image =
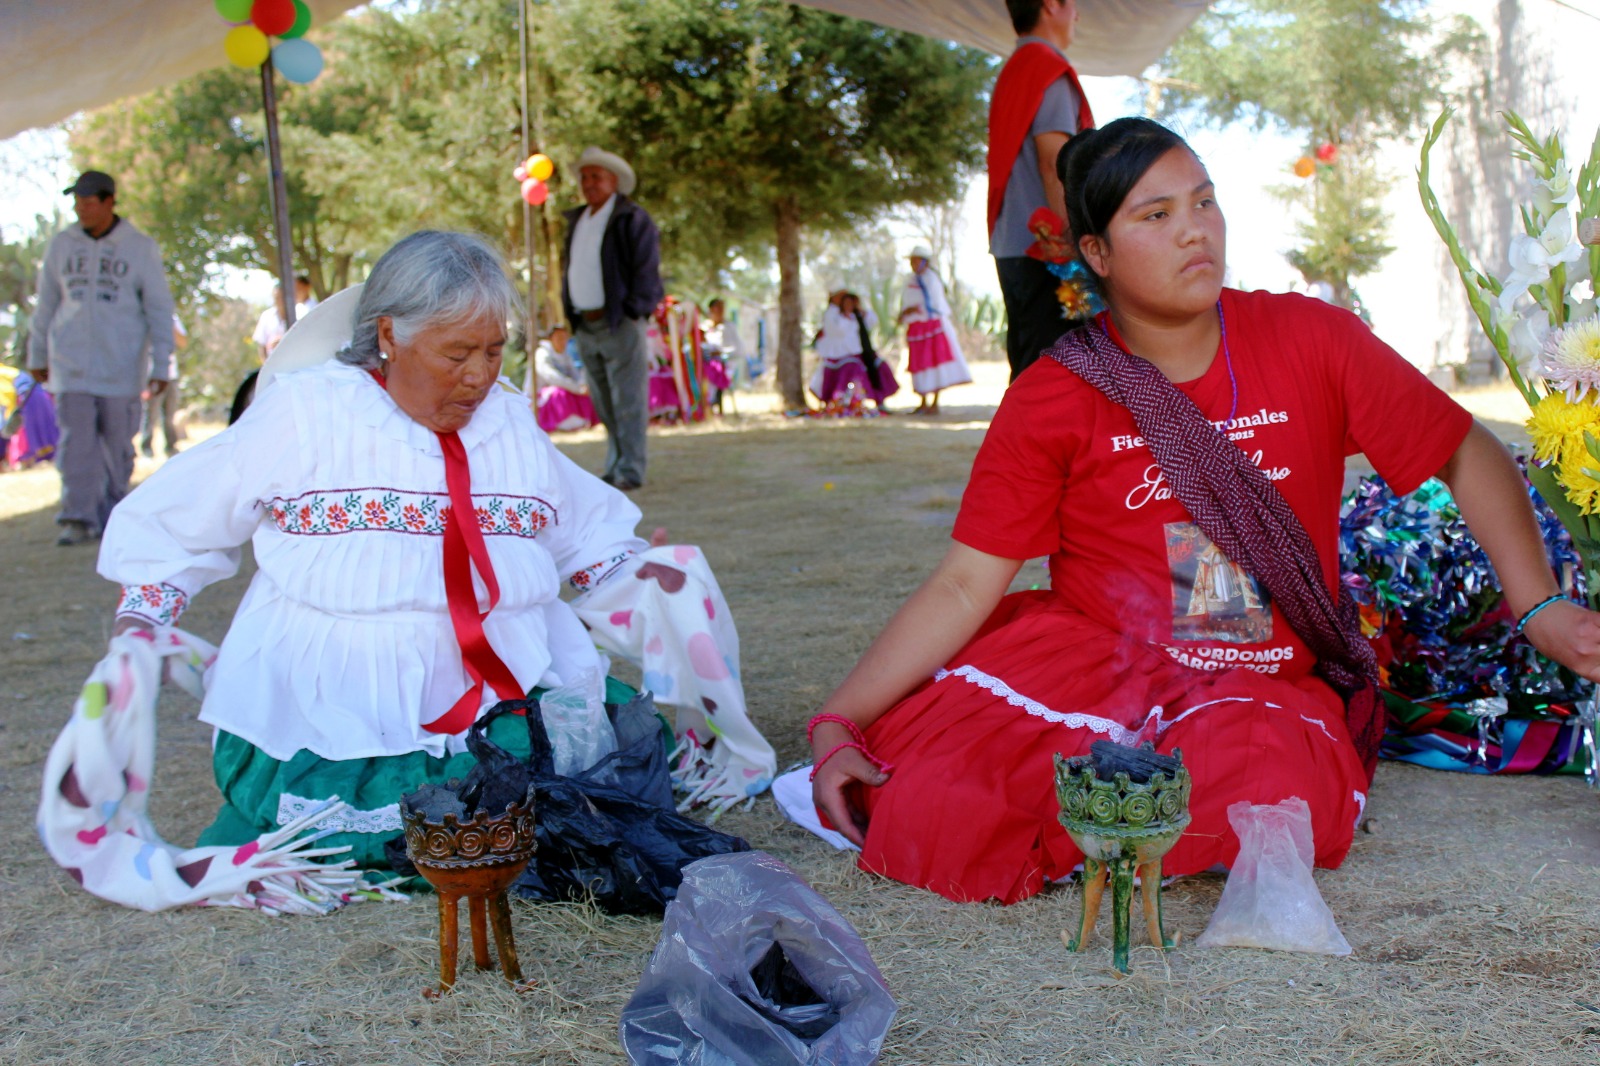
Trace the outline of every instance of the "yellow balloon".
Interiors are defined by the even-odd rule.
[[[547,156],[541,153],[537,153],[530,156],[525,165],[529,177],[542,181],[549,179],[554,170],[553,161]]]
[[[229,61],[240,68],[248,69],[259,68],[269,55],[270,45],[267,36],[253,25],[244,25],[231,28],[224,38],[224,49]]]

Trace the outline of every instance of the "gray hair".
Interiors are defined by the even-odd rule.
[[[510,279],[501,256],[482,238],[471,234],[441,231],[420,231],[402,239],[381,256],[365,283],[356,310],[354,330],[350,345],[337,353],[339,361],[369,370],[383,365],[378,342],[378,318],[390,317],[396,339],[404,344],[428,326],[488,316],[505,323],[520,315],[522,300]]]

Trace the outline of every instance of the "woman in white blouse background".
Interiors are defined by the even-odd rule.
[[[634,534],[641,512],[623,494],[576,466],[538,429],[526,399],[498,376],[508,325],[522,303],[497,254],[476,236],[425,231],[404,239],[381,258],[356,299],[333,297],[303,323],[317,349],[308,357],[291,332],[279,351],[295,350],[304,369],[270,375],[246,416],[228,430],[177,456],[122,502],[108,523],[98,567],[123,588],[115,631],[171,625],[201,588],[236,573],[243,543],[252,541],[257,568],[210,673],[200,718],[217,728],[214,765],[225,803],[201,844],[245,843],[336,794],[354,808],[330,825],[363,865],[381,861],[381,842],[401,831],[396,800],[420,784],[465,772],[464,733],[484,709],[536,687],[582,687],[597,707],[609,664],[595,643],[640,661],[660,702],[680,704],[680,732],[702,721],[702,703],[717,707],[718,742],[697,773],[712,799],[759,790],[771,777],[772,751],[745,718],[737,677],[737,639],[711,572],[693,547],[652,548]],[[714,644],[732,667],[683,641],[650,639],[665,612],[688,641]],[[567,604],[558,597],[563,579],[589,595]]]

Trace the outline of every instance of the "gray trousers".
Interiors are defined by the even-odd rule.
[[[180,403],[179,382],[172,379],[160,393],[145,400],[143,407],[143,420],[139,437],[139,445],[147,454],[152,452],[155,430],[158,423],[163,427],[166,455],[176,454],[177,442],[183,438],[175,422]]]
[[[646,469],[646,444],[648,420],[648,385],[650,361],[645,320],[625,318],[614,331],[603,320],[592,322],[580,318],[574,338],[590,385],[590,396],[598,416],[607,431],[608,444],[605,474],[610,480],[643,483]]]
[[[62,481],[61,507],[56,522],[82,522],[94,533],[103,529],[112,509],[128,492],[135,459],[134,438],[139,428],[142,404],[139,396],[107,397],[68,392],[55,396],[57,419],[60,435],[56,460]]]

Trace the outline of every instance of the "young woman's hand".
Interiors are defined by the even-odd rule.
[[[880,787],[888,781],[888,775],[870,763],[858,749],[851,747],[836,751],[818,770],[813,781],[813,803],[826,814],[836,829],[858,847],[863,846],[867,823],[865,814],[851,806],[846,791],[856,783],[868,787]],[[821,723],[813,734],[813,758],[818,759],[826,755],[838,745],[851,739],[847,731],[837,723]]]
[[[1557,602],[1541,611],[1528,623],[1524,633],[1537,649],[1546,656],[1590,680],[1600,682],[1600,615],[1574,602]]]

